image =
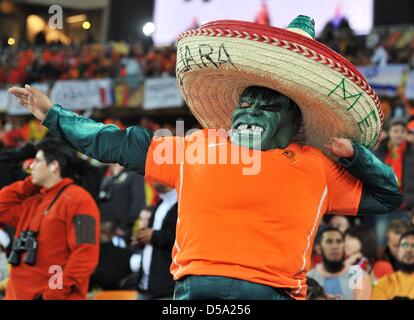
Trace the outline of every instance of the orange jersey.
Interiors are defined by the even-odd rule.
[[[177,228],[171,271],[176,281],[188,275],[205,275],[229,277],[286,289],[291,296],[298,299],[304,299],[306,295],[306,274],[311,264],[311,251],[317,229],[324,214],[330,212],[353,215],[357,212],[362,193],[362,183],[338,164],[324,155],[316,148],[291,144],[285,149],[276,149],[263,152],[244,148],[224,140],[221,134],[210,135],[206,129],[185,138],[176,137],[153,138],[146,160],[146,179],[163,183],[176,188],[179,201]],[[254,174],[243,175],[246,164],[229,161],[232,155],[246,152],[260,160],[260,170]],[[227,163],[216,160],[216,164],[196,162],[186,155],[196,155],[200,158],[212,158],[211,152],[227,157]],[[172,163],[162,163],[159,158],[174,155]]]

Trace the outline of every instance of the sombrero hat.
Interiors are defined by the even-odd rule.
[[[231,125],[231,116],[239,100],[240,93],[249,86],[261,86],[271,88],[289,97],[300,106],[303,117],[306,143],[320,148],[334,136],[350,138],[370,148],[376,145],[381,131],[384,118],[378,97],[362,75],[351,63],[331,49],[315,40],[314,21],[307,16],[298,16],[286,29],[282,29],[249,22],[225,20],[208,23],[197,29],[185,32],[180,35],[177,45],[177,64],[176,69],[178,86],[189,108],[202,125],[207,128],[222,128],[229,129]]]

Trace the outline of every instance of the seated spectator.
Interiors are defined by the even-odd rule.
[[[377,248],[373,231],[368,226],[357,226],[349,229],[345,235],[345,249],[346,259],[345,263],[348,265],[357,265],[370,274],[373,283],[376,283],[380,278],[393,272],[393,267],[387,260],[377,260]]]
[[[329,219],[327,224],[332,227],[339,229],[343,235],[351,226],[351,223],[348,217],[338,215],[334,215],[328,218],[331,218]],[[317,243],[314,243],[314,248],[313,246],[312,254],[311,269],[316,265],[322,262],[321,252]],[[322,225],[319,227],[322,228]]]
[[[398,245],[398,249],[397,262],[399,271],[393,273],[380,279],[378,283],[373,288],[371,299],[374,300],[403,300],[414,299],[414,230],[411,230],[401,236]]]
[[[387,215],[378,215],[375,217],[376,221],[376,227],[377,245],[385,245],[386,227],[391,219],[404,219],[408,220],[408,213],[414,206],[414,145],[406,141],[407,135],[407,130],[405,121],[396,119],[391,123],[388,130],[388,137],[382,141],[375,153],[380,159],[393,168],[397,178],[400,190],[404,197],[403,204],[398,210]]]
[[[392,167],[397,177],[399,183],[400,189],[404,196],[403,209],[411,209],[414,205],[414,145],[406,141],[408,133],[406,121],[398,119],[391,122],[388,131],[388,138],[384,139],[381,144],[376,153],[379,158]]]
[[[343,235],[338,229],[331,227],[326,227],[319,232],[317,242],[321,252],[323,261],[314,268],[308,272],[307,276],[312,278],[318,282],[324,289],[326,293],[339,299],[350,300],[360,300],[369,299],[371,294],[371,282],[368,274],[358,266],[349,266],[345,264],[344,251],[344,239]]]
[[[388,261],[391,265],[394,271],[398,271],[397,259],[399,248],[399,244],[401,235],[409,231],[410,229],[410,224],[405,220],[398,219],[391,221],[387,229],[386,235],[387,239],[387,244],[380,258],[383,260]]]
[[[375,236],[373,232],[369,227],[363,226],[356,226],[348,229],[345,234],[345,264],[350,265],[348,266],[355,265],[360,266],[364,271],[371,272],[373,266],[377,259],[377,249],[376,245]]]

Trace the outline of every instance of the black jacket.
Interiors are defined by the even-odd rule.
[[[403,163],[403,179],[402,184],[404,201],[403,199],[404,208],[409,209],[414,208],[414,145],[410,143],[407,143],[407,148],[404,154]],[[389,139],[384,139],[378,148],[375,153],[381,160],[385,162],[388,150],[387,144],[388,146]]]
[[[90,193],[96,202],[98,202],[98,199],[101,185],[104,175],[104,170],[91,164],[87,161],[77,157],[74,161],[74,180],[77,185],[81,186]]]
[[[172,250],[175,240],[178,204],[175,204],[168,212],[163,221],[161,229],[153,232],[152,238],[150,243],[153,245],[153,250],[150,269],[148,289],[145,293],[149,294],[153,298],[157,298],[173,296],[175,282],[171,273],[170,272],[170,266],[172,262]],[[155,213],[159,206],[163,202],[160,202],[155,209],[149,223],[151,228],[153,226]],[[141,265],[138,285],[142,275],[142,265]]]
[[[118,175],[104,178],[102,182],[101,190],[99,200],[99,206],[101,213],[102,219],[113,221],[118,226],[119,226],[129,233],[134,222],[138,217],[140,212],[145,205],[145,197],[144,180],[143,176],[131,171],[123,170]]]
[[[96,286],[100,287],[104,290],[120,290],[121,280],[130,274],[130,260],[131,254],[130,250],[117,247],[113,245],[112,241],[104,243],[101,242],[100,247],[99,262],[97,267],[90,279],[90,287],[92,288]]]

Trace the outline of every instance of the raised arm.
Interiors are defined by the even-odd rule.
[[[25,88],[11,88],[9,91],[18,98],[20,104],[25,107],[36,117],[53,133],[75,149],[104,163],[118,163],[127,168],[145,175],[145,162],[148,149],[153,135],[151,131],[137,126],[130,127],[125,130],[120,130],[116,125],[106,125],[78,115],[71,111],[65,109],[61,106],[56,104],[54,106],[45,94],[36,89],[26,85]]]
[[[0,223],[9,225],[15,228],[17,227],[23,208],[23,203],[26,199],[34,194],[38,191],[38,187],[33,184],[31,177],[28,177],[24,180],[15,182],[5,187],[0,190]]]
[[[360,144],[354,143],[347,139],[334,139],[333,144],[326,147],[339,157],[339,162],[351,175],[358,179],[356,183],[362,183],[362,194],[360,198],[358,207],[357,214],[382,214],[391,212],[401,205],[403,198],[399,191],[396,177],[392,169],[381,161],[369,150]],[[344,192],[349,192],[352,190],[348,190]]]
[[[125,130],[120,130],[117,126],[98,123],[90,119],[82,117],[70,111],[63,108],[59,105],[53,105],[48,112],[43,124],[54,134],[59,137],[75,149],[104,163],[118,163],[125,167],[136,171],[142,174],[145,174],[145,162],[147,153],[152,137],[152,132],[146,129],[136,126],[130,127]]]
[[[373,153],[363,146],[354,143],[355,152],[355,156],[353,160],[341,159],[340,161],[347,171],[362,181],[363,185],[363,190],[361,199],[358,210],[358,214],[381,214],[388,213],[396,209],[402,204],[403,198],[399,191],[397,180],[392,168],[388,166],[376,157]]]

